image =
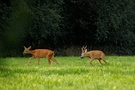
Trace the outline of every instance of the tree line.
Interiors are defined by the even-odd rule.
[[[33,49],[38,48],[46,48],[54,50],[59,55],[78,55],[81,50],[80,48],[84,45],[88,46],[89,50],[94,49],[98,49],[103,50],[106,54],[111,55],[115,54],[118,55],[134,55],[135,53],[135,15],[135,0],[103,0],[105,1],[99,0],[0,0],[0,39],[1,37],[0,44],[0,56],[22,56],[23,46],[32,46]]]

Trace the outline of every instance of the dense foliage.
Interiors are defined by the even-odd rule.
[[[102,49],[105,53],[110,54],[129,55],[133,55],[135,50],[135,21],[135,0],[103,0],[105,1],[97,0],[0,0],[0,36],[1,40],[0,41],[0,56],[18,56],[22,55],[23,45],[28,46],[32,45],[33,49],[35,48],[48,48],[56,51],[60,55],[67,55],[72,52],[73,53],[74,49],[79,50],[81,49],[75,49],[87,44],[89,49]]]

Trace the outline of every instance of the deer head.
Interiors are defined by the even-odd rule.
[[[27,49],[24,45],[24,50],[23,54],[29,54],[30,52],[31,47],[30,45]]]
[[[84,58],[85,57],[85,53],[87,53],[87,46],[84,47],[84,46],[81,48],[82,50],[81,58]]]

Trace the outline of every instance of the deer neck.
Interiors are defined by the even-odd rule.
[[[89,56],[89,52],[85,52],[85,56]]]
[[[33,55],[35,51],[33,50],[29,50],[29,54],[32,54]]]

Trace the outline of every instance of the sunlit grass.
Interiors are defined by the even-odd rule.
[[[135,63],[135,57],[133,56],[107,56],[106,58],[109,63],[107,66],[103,61],[101,66],[96,60],[92,62],[94,66],[92,66],[88,64],[89,60],[89,58],[80,59],[79,57],[56,57],[60,64],[58,65],[52,61],[50,67],[48,64],[46,59],[41,59],[41,62],[39,66],[37,63],[37,59],[33,59],[30,64],[31,65],[27,65],[28,58],[1,58],[0,61],[0,90],[134,90],[135,86],[135,67],[134,69]]]

